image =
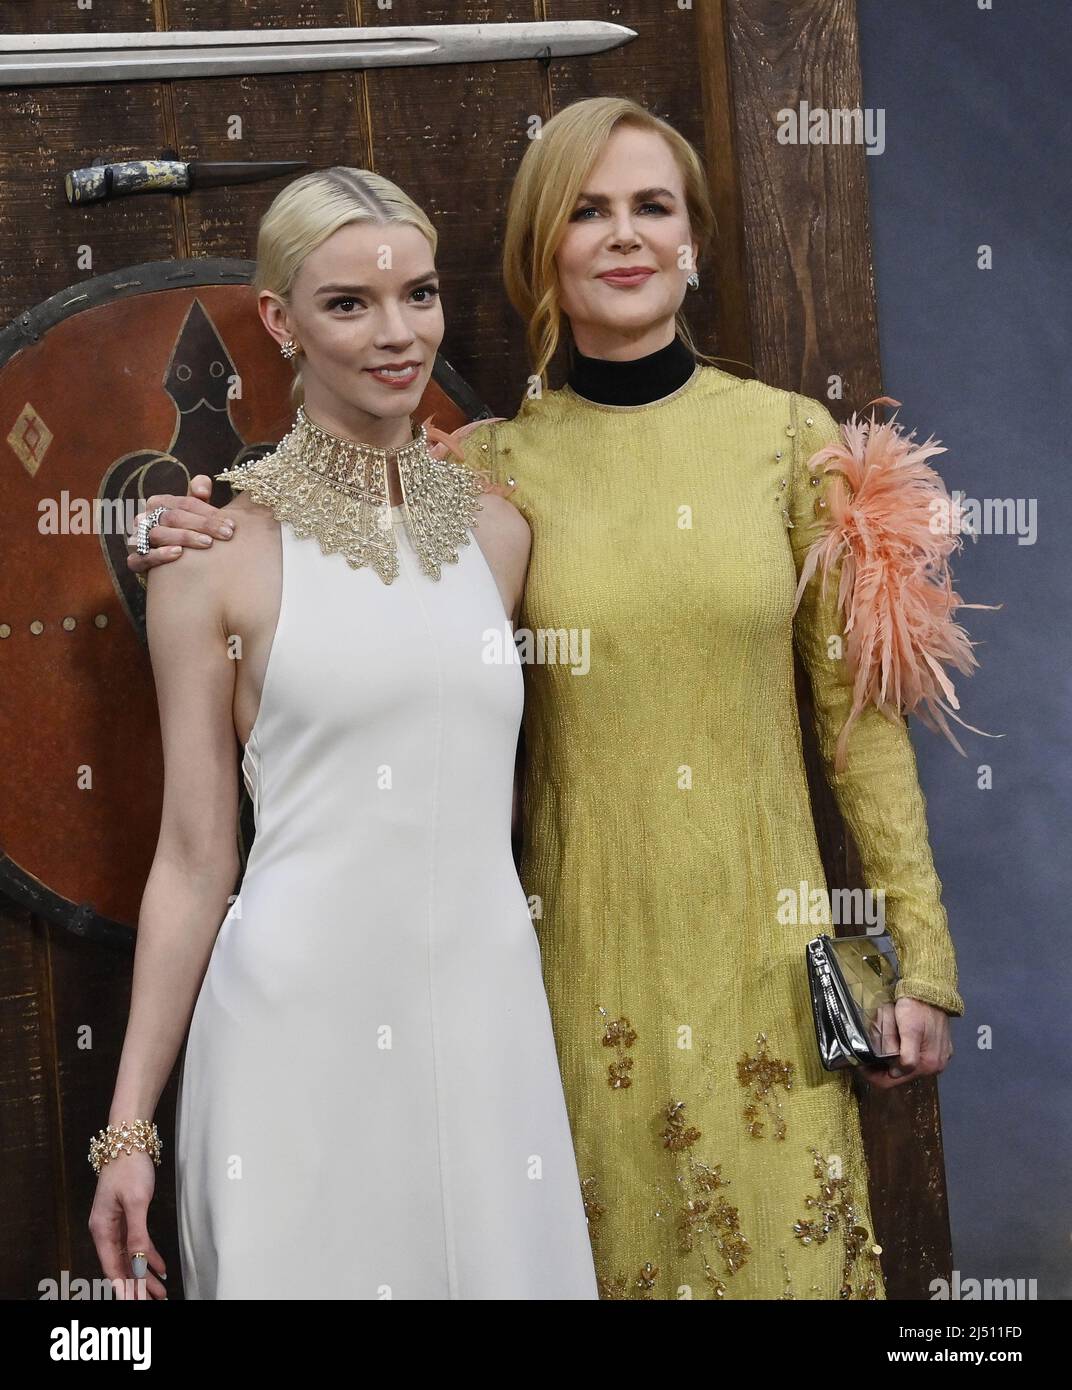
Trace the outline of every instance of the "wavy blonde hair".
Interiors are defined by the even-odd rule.
[[[367,221],[382,225],[399,224],[412,225],[425,236],[435,256],[438,235],[427,215],[404,191],[383,176],[368,170],[338,166],[302,175],[280,191],[260,221],[257,242],[256,267],[252,283],[256,294],[268,290],[287,303],[297,274],[306,257],[338,229],[350,223]],[[295,375],[290,394],[294,409],[305,399],[300,354],[292,360]]]
[[[527,342],[534,373],[546,386],[546,372],[564,332],[555,255],[584,182],[610,136],[619,125],[654,131],[666,140],[681,172],[692,237],[704,252],[717,226],[701,161],[694,147],[672,126],[629,98],[595,97],[572,103],[549,120],[523,157],[509,198],[503,260],[504,281],[511,303],[527,323]],[[698,358],[711,361],[697,351],[682,311],[676,315],[677,334]]]

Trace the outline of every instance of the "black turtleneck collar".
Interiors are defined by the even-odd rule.
[[[645,405],[670,395],[687,382],[694,372],[696,361],[692,353],[680,338],[676,337],[667,346],[641,358],[625,361],[616,361],[585,356],[574,348],[568,383],[576,394],[594,403],[617,406]]]

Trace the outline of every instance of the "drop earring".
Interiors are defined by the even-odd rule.
[[[293,339],[289,338],[281,345],[280,350],[283,357],[288,360],[292,359],[301,349]]]
[[[700,283],[699,274],[694,270],[687,278],[687,284],[691,290],[698,290]]]

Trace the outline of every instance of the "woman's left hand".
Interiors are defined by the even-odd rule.
[[[908,997],[895,1001],[895,1021],[899,1036],[899,1057],[888,1067],[861,1066],[859,1070],[869,1083],[879,1089],[891,1089],[922,1076],[940,1073],[944,1069],[953,1053],[949,1027],[949,1017],[943,1009]]]

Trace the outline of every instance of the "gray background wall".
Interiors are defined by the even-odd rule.
[[[971,0],[858,0],[865,107],[886,109],[885,152],[868,158],[884,386],[903,405],[899,418],[923,440],[933,433],[950,451],[933,461],[949,486],[973,497],[1037,500],[1036,543],[1019,545],[1016,535],[983,535],[953,559],[955,586],[965,602],[1004,603],[1002,612],[962,612],[982,669],[956,681],[963,719],[1004,739],[962,733],[967,759],[913,720],[913,735],[968,1013],[952,1025],[955,1054],[940,1083],[956,1269],[962,1277],[1036,1279],[1038,1299],[1068,1298],[1072,1249],[1069,1027],[1070,777],[1069,523],[1070,291],[1070,118],[1067,75],[1072,67],[1072,9],[1065,0],[994,0],[990,11]],[[976,268],[981,245],[993,247],[993,270]],[[978,789],[979,767],[993,768],[993,790]]]

